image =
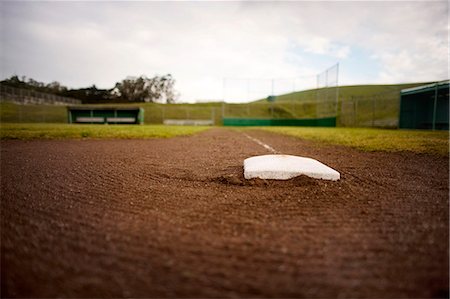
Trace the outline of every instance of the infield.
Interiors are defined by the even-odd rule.
[[[245,180],[242,173],[242,162],[247,157],[268,154],[268,150],[234,130],[213,129],[193,136],[167,139],[132,140],[48,140],[30,141],[6,140],[1,143],[1,163],[2,293],[6,297],[333,297],[436,297],[448,295],[448,158],[443,156],[409,153],[364,152],[343,146],[325,146],[292,137],[257,131],[248,131],[249,135],[286,154],[311,157],[332,166],[341,173],[341,179],[335,182],[316,180],[302,176],[287,181]]]

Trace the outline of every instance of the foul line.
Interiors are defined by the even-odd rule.
[[[278,152],[275,149],[259,140],[245,133],[243,133],[246,137],[253,141],[262,146],[271,152],[275,154]]]

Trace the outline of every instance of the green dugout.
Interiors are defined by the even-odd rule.
[[[68,107],[68,123],[85,124],[143,124],[144,120],[144,109],[139,107],[92,107],[86,106],[84,107]]]
[[[402,90],[400,96],[400,105],[399,128],[414,129],[449,130],[449,81],[444,81]]]

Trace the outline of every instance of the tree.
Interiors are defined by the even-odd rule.
[[[128,77],[115,85],[114,89],[100,89],[93,85],[90,87],[75,89],[69,89],[56,81],[47,84],[24,76],[20,77],[16,75],[4,80],[0,81],[0,84],[13,87],[26,89],[68,97],[79,99],[84,103],[97,103],[120,102],[159,102],[174,103],[177,97],[174,87],[175,81],[170,74],[162,76],[156,76],[152,78],[148,78],[144,76],[136,77]]]
[[[173,103],[176,99],[174,88],[175,81],[170,74],[163,76],[156,76],[152,78],[147,78],[146,76],[134,77],[128,77],[120,82],[116,83],[115,87],[112,92],[113,96],[117,97],[130,102],[162,102]]]
[[[67,87],[66,87],[62,85],[58,82],[57,81],[53,81],[45,86],[45,87],[50,93],[59,94],[64,92],[67,91]]]

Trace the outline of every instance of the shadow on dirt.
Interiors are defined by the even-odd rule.
[[[303,175],[287,180],[269,180],[257,178],[251,179],[245,179],[243,173],[243,169],[242,165],[237,167],[229,167],[224,170],[222,174],[216,177],[210,179],[211,182],[218,183],[226,185],[245,186],[266,187],[273,187],[278,186],[282,187],[293,186],[314,186],[319,185],[321,180],[314,179]]]

